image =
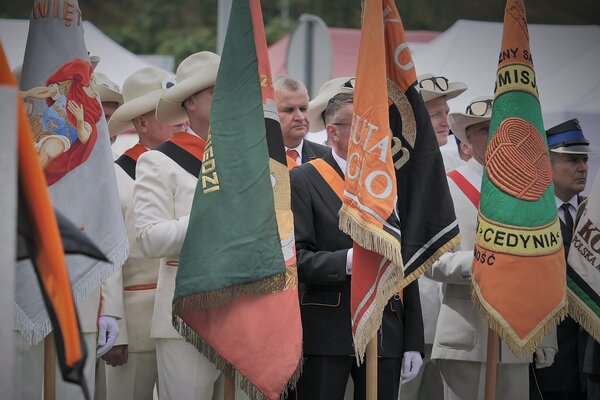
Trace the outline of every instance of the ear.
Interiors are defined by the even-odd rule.
[[[327,124],[326,126],[326,130],[329,141],[332,143],[339,141],[339,134],[337,130],[335,125],[331,124]]]
[[[135,128],[138,133],[145,133],[147,130],[147,122],[146,118],[142,115],[137,117],[132,121]]]

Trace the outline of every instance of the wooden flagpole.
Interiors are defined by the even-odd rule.
[[[377,335],[376,333],[367,345],[366,354],[366,400],[377,400],[377,368],[378,364],[377,355],[378,348],[377,343]]]
[[[44,367],[43,392],[44,400],[56,400],[56,359],[55,340],[53,332],[50,332],[44,340]]]
[[[497,370],[499,346],[499,336],[490,328],[488,328],[487,357],[485,383],[485,400],[496,400]]]
[[[235,400],[235,375],[231,375],[227,374],[224,373],[224,400]]]

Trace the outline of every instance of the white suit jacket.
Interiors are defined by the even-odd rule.
[[[150,335],[155,338],[183,338],[172,326],[172,303],[175,287],[175,281],[180,252],[186,233],[197,179],[162,152],[155,150],[150,150],[139,157],[136,168],[136,180],[134,186],[134,202],[135,224],[137,232],[137,240],[143,254],[149,258],[160,258],[158,282]]]
[[[455,183],[452,179],[448,179],[448,183],[455,210],[461,236],[461,242],[454,250],[443,255],[426,274],[430,277],[444,283],[442,304],[437,324],[432,354],[432,359],[444,359],[486,362],[488,326],[471,299],[471,268],[475,238],[478,210]],[[483,171],[483,166],[473,158],[457,169],[476,189],[480,190]],[[501,341],[499,360],[503,363],[531,363],[531,357],[517,358],[505,344]],[[545,338],[542,346],[557,347],[555,330]]]

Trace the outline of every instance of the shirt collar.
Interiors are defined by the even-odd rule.
[[[332,149],[332,154],[334,159],[338,165],[341,171],[345,174],[346,169],[347,161],[342,158],[338,155],[336,154],[335,150]]]
[[[302,164],[302,152],[303,144],[304,140],[302,140],[298,146],[293,148],[292,148],[285,146],[285,150],[296,150],[296,151],[298,154],[298,158],[296,161],[300,160],[299,161],[298,164]]]

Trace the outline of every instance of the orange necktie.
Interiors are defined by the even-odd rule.
[[[288,149],[287,151],[286,149],[286,154],[287,160],[288,170],[290,170],[295,167],[298,166],[297,159],[299,155],[297,151],[293,149]]]

